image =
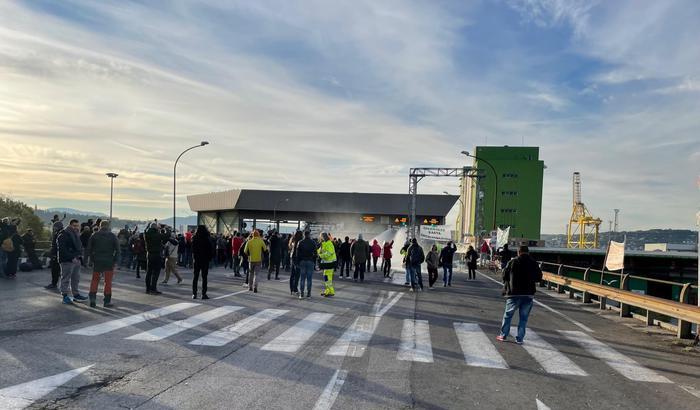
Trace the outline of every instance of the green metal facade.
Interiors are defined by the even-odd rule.
[[[494,188],[494,175],[492,169],[485,162],[491,163],[498,176],[497,181],[498,187],[496,209],[496,225],[503,228],[511,225],[510,238],[516,238],[539,239],[541,230],[541,218],[544,162],[539,159],[539,147],[512,147],[483,146],[476,147],[475,155],[484,161],[475,160],[475,166],[487,176],[479,181],[477,191],[483,192],[483,197],[481,201],[474,200],[470,203],[472,208],[470,225],[472,234],[479,234],[473,230],[481,225],[486,232],[493,230]],[[472,195],[475,199],[478,195]]]

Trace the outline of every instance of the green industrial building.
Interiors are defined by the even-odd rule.
[[[462,181],[463,199],[466,206],[464,219],[466,223],[463,232],[470,236],[484,236],[495,230],[494,223],[494,206],[495,208],[495,225],[503,229],[510,226],[510,238],[520,238],[539,241],[541,229],[541,219],[544,163],[539,157],[539,147],[478,146],[473,154],[476,158],[473,165],[485,176]],[[494,180],[494,170],[497,177]]]

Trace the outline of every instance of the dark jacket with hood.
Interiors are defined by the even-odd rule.
[[[88,244],[87,253],[91,262],[93,263],[93,272],[99,272],[112,271],[119,258],[120,248],[117,237],[111,232],[109,228],[102,228],[90,237]]]
[[[508,297],[513,296],[533,296],[536,292],[536,284],[542,280],[542,272],[536,261],[527,254],[523,254],[511,260],[503,271],[503,280],[504,286],[503,295]]]

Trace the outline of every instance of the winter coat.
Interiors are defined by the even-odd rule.
[[[267,248],[264,241],[258,237],[253,238],[248,240],[245,246],[244,251],[249,257],[249,263],[258,263],[262,262],[263,252],[267,250]]]
[[[371,247],[371,253],[373,258],[378,258],[381,256],[382,250],[381,246],[378,244],[376,240],[375,240]]]
[[[409,264],[414,266],[422,264],[425,260],[425,255],[423,250],[421,246],[417,244],[412,244],[407,251],[407,261],[411,263]]]
[[[234,236],[231,241],[232,245],[232,252],[233,256],[238,256],[243,243],[243,239],[242,238],[238,236]]]
[[[527,254],[523,254],[510,261],[503,271],[503,281],[504,285],[503,296],[530,296],[536,294],[536,284],[542,280],[542,272],[536,261]]]
[[[82,244],[76,232],[71,227],[67,227],[58,235],[56,240],[57,244],[59,263],[70,262],[77,258],[81,258],[83,251]]]
[[[120,250],[118,239],[108,228],[104,228],[93,234],[88,241],[87,253],[89,260],[93,263],[93,272],[98,272],[113,271],[114,267],[117,263],[119,258]]]
[[[212,242],[208,236],[198,235],[194,234],[192,241],[192,252],[194,260],[199,264],[203,264],[205,265],[209,264],[215,253],[215,248],[212,243]]]
[[[339,252],[340,258],[344,260],[351,260],[352,255],[351,254],[351,245],[349,241],[347,242],[343,242],[340,247]]]
[[[160,255],[162,251],[162,234],[154,227],[149,228],[144,235],[145,239],[145,246],[146,252],[150,255]]]
[[[445,246],[440,253],[439,263],[443,265],[451,265],[453,264],[453,260],[454,254],[456,250],[456,247],[452,246]]]
[[[393,255],[392,254],[393,241],[384,244],[383,251],[383,258],[386,259],[391,259]]]
[[[322,261],[327,263],[336,261],[336,257],[335,248],[332,241],[328,240],[323,242],[318,250],[318,254]]]
[[[352,245],[351,250],[352,256],[355,264],[359,264],[366,263],[369,258],[370,252],[369,244],[362,239],[359,239]]]
[[[426,257],[427,267],[430,269],[437,269],[438,267],[439,257],[437,251],[436,251],[430,250],[432,251],[429,251]]]
[[[296,261],[300,262],[303,261],[315,261],[316,257],[316,245],[312,239],[304,238],[297,244],[295,253]]]
[[[478,255],[476,251],[472,249],[472,250],[468,251],[465,256],[465,259],[469,268],[474,269],[476,269],[478,257]]]

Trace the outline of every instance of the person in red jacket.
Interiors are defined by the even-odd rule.
[[[233,236],[231,240],[232,246],[233,265],[234,273],[234,277],[243,277],[240,273],[240,252],[243,242],[240,232],[235,231]]]
[[[382,253],[382,247],[379,245],[377,240],[375,239],[370,249],[373,261],[374,271],[375,272],[377,272],[377,262]]]
[[[384,243],[383,248],[383,252],[382,259],[383,257],[382,269],[385,277],[391,277],[391,268],[392,250],[394,242],[392,239],[392,241]]]

